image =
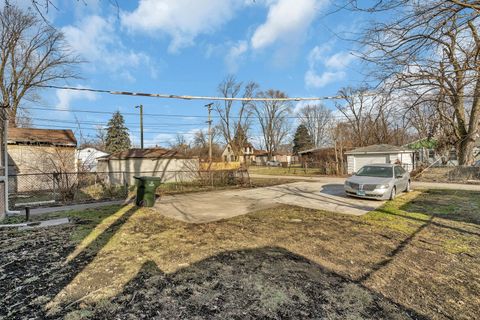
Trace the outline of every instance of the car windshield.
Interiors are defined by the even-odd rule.
[[[364,166],[357,172],[357,176],[381,177],[388,178],[393,177],[393,167],[372,166]]]

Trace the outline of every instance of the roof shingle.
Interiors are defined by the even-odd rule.
[[[51,129],[29,128],[8,128],[8,135],[7,139],[8,143],[15,144],[47,144],[59,146],[69,146],[76,147],[77,141],[72,130],[68,129]]]

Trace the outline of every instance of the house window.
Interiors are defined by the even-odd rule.
[[[431,149],[428,151],[428,158],[434,159],[435,157],[435,151]]]
[[[226,154],[224,157],[224,161],[227,162],[228,162],[228,158]]]
[[[229,154],[231,152],[231,148],[229,147],[227,149]]]

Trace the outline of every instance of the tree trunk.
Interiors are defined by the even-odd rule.
[[[16,120],[15,116],[12,117],[10,114],[8,121],[8,126],[13,128],[17,127]]]
[[[458,164],[461,165],[470,165],[472,164],[474,160],[474,156],[473,151],[475,144],[475,139],[466,137],[460,142],[458,150]]]

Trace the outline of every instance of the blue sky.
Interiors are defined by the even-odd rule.
[[[70,80],[67,84],[72,86],[159,93],[199,95],[217,95],[216,86],[226,75],[233,74],[241,81],[256,81],[263,90],[272,88],[284,91],[290,96],[315,96],[334,95],[341,87],[359,85],[364,77],[361,73],[361,62],[350,53],[358,49],[354,42],[343,40],[338,35],[348,38],[361,27],[366,17],[347,11],[330,14],[335,8],[331,0],[165,0],[118,1],[119,7],[112,6],[110,1],[83,0],[78,1],[57,1],[58,10],[50,8],[48,16],[52,24],[63,31],[74,52],[87,61],[78,68],[83,79]],[[107,123],[110,115],[75,112],[71,110],[136,113],[135,105],[144,104],[144,113],[161,114],[168,116],[145,117],[145,144],[167,146],[176,133],[188,133],[206,127],[204,118],[198,116],[207,116],[203,101],[181,101],[87,93],[46,89],[41,92],[42,101],[29,107],[66,109],[70,112],[31,109],[34,126],[75,128],[75,118],[79,119],[84,136],[94,135],[95,123]],[[138,116],[125,114],[127,126],[131,129],[132,141],[138,145]],[[184,115],[184,117],[169,117],[168,115]],[[258,134],[258,128],[252,134]]]

